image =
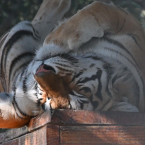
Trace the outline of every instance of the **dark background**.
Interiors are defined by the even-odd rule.
[[[31,21],[35,15],[39,7],[43,0],[0,0],[0,36],[13,26],[19,22],[22,21],[26,20]],[[117,5],[127,10],[135,16],[143,25],[145,28],[145,0],[112,0],[112,2]],[[72,5],[71,9],[68,13],[67,16],[70,16],[77,12],[76,11],[80,9],[86,5],[94,1],[95,0],[72,0]],[[99,0],[101,1],[110,2],[111,0]]]

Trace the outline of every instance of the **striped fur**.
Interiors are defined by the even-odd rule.
[[[31,118],[40,114],[47,110],[49,115],[51,115],[49,102],[51,101],[47,99],[44,107],[42,99],[43,93],[38,84],[34,78],[32,71],[36,70],[36,66],[40,65],[40,63],[34,63],[33,59],[36,51],[39,49],[42,44],[46,35],[50,33],[56,24],[59,19],[61,19],[68,9],[69,9],[71,1],[69,0],[44,0],[38,12],[32,22],[33,23],[25,21],[18,24],[1,37],[0,42],[0,91],[5,93],[0,93],[0,128],[9,128],[20,127],[26,124]]]
[[[40,46],[40,38],[38,34],[34,29],[31,23],[29,22],[21,22],[11,29],[1,40],[1,42],[3,41],[3,43],[1,43],[0,55],[1,55],[1,68],[0,70],[1,78],[3,89],[5,92],[12,92],[11,94],[13,98],[13,101],[15,101],[16,108],[21,112],[19,116],[22,117],[26,114],[29,116],[36,116],[41,109],[41,113],[42,112],[41,107],[37,107],[37,104],[32,102],[31,100],[28,101],[25,97],[25,96],[29,98],[29,96],[27,96],[28,87],[33,88],[34,87],[34,83],[30,81],[28,84],[27,80],[31,78],[33,81],[33,77],[32,74],[30,78],[30,76],[27,72],[27,67],[28,65],[32,60],[34,56],[35,52]],[[34,107],[34,113],[29,110],[30,114],[28,115],[24,110],[24,112],[19,109],[20,108],[28,108],[24,105],[27,101],[31,104],[30,106]],[[18,105],[17,100],[24,102],[20,105]],[[36,101],[37,99],[32,99]]]
[[[145,70],[144,64],[145,58],[145,34],[143,28],[136,19],[125,11],[114,6],[115,5],[110,5],[99,2],[94,2],[83,9],[66,21],[58,26],[51,34],[47,36],[42,47],[38,51],[35,58],[38,61],[43,62],[47,69],[53,71],[57,75],[64,79],[71,91],[69,95],[70,105],[73,109],[102,110],[101,111],[113,110],[111,111],[144,112],[145,110],[144,92]],[[41,85],[46,83],[44,79]],[[49,85],[47,90],[50,90]],[[66,58],[64,57],[66,53]],[[45,87],[46,91],[47,87]]]

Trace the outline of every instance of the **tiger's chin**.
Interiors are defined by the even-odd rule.
[[[53,68],[47,67],[47,69],[46,70],[46,66],[42,65],[43,66],[40,66],[35,75],[35,78],[37,82],[38,82],[43,93],[42,96],[41,104],[45,103],[47,98],[51,99],[50,104],[51,108],[54,109],[69,109],[70,107],[70,99],[69,97],[70,89],[68,84],[64,78],[55,73],[55,70]]]

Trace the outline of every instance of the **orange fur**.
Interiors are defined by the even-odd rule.
[[[69,93],[70,89],[67,81],[63,77],[59,77],[61,76],[55,74],[54,72],[51,71],[47,72],[39,73],[36,75],[35,76],[36,81],[39,83],[42,88],[42,89],[44,92],[43,96],[45,101],[47,97],[51,98],[51,107],[54,109],[58,109],[58,108],[60,109],[69,108]]]

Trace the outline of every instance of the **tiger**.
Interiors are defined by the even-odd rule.
[[[49,31],[47,36],[43,33],[48,26],[43,23],[39,26],[34,23],[24,22],[17,25],[6,34],[2,38],[0,43],[2,43],[0,52],[1,56],[1,84],[4,89],[4,93],[0,93],[0,107],[3,118],[0,124],[0,128],[10,128],[22,126],[29,122],[30,118],[41,114],[44,110],[48,111],[51,117],[54,109],[72,109],[79,110],[102,111],[145,112],[144,97],[144,84],[145,78],[144,74],[145,69],[143,63],[145,58],[144,53],[145,34],[141,25],[132,15],[120,8],[119,8],[112,4],[108,4],[100,2],[94,2],[80,10],[70,18],[63,21],[51,32]],[[23,30],[22,37],[15,35],[19,30]],[[15,54],[16,50],[19,46],[20,54]],[[30,54],[23,57],[24,50]],[[10,111],[12,112],[3,110],[5,105]],[[38,40],[41,35],[45,40]],[[69,2],[66,9],[68,9],[70,2]],[[41,41],[43,45],[39,47]],[[8,122],[12,120],[11,124]],[[15,47],[12,46],[13,42]]]

